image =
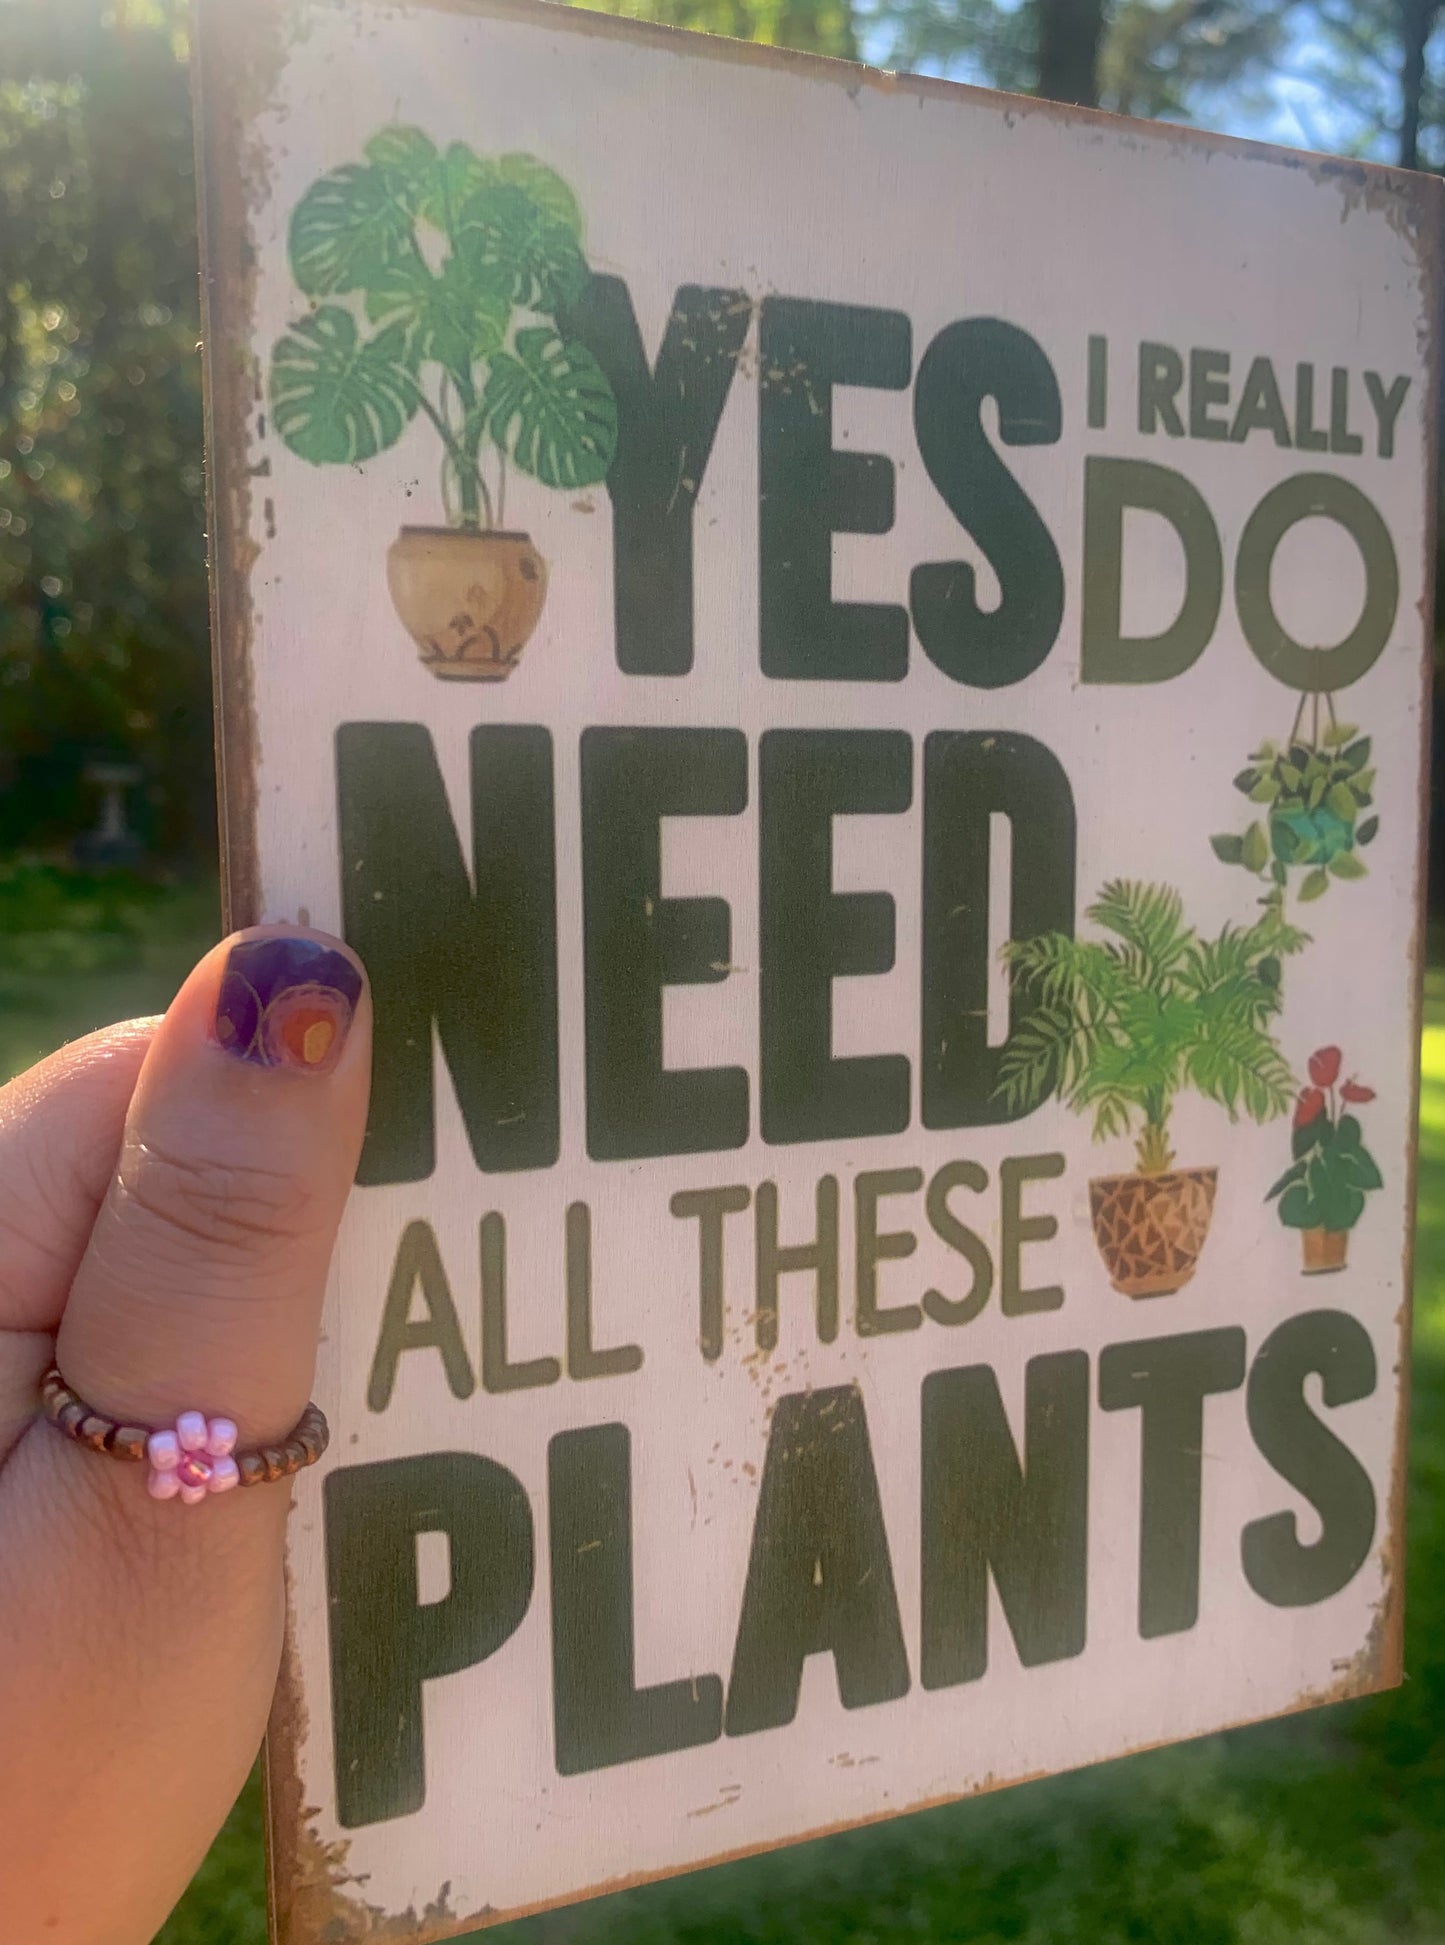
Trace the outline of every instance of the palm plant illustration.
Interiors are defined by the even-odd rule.
[[[1270,908],[1248,927],[1226,925],[1214,939],[1204,939],[1185,921],[1180,893],[1170,886],[1117,880],[1107,883],[1086,916],[1110,936],[1097,942],[1052,932],[1005,947],[1014,986],[1035,1002],[1002,1057],[998,1090],[1012,1111],[1024,1113],[1054,1094],[1075,1111],[1092,1113],[1094,1140],[1133,1135],[1139,1174],[1160,1175],[1174,1165],[1168,1125],[1175,1098],[1187,1088],[1222,1106],[1233,1121],[1242,1113],[1261,1123],[1285,1112],[1294,1096],[1292,1074],[1269,1028],[1281,1007],[1281,959],[1302,950],[1309,937]]]
[[[459,142],[443,151],[419,128],[391,125],[366,143],[365,160],[332,170],[313,184],[293,210],[288,253],[296,283],[314,306],[279,339],[272,356],[270,396],[275,428],[291,450],[314,465],[361,465],[395,444],[419,412],[431,422],[442,447],[442,498],[449,526],[487,532],[504,523],[508,462],[551,488],[581,489],[604,479],[616,448],[617,414],[610,383],[592,355],[558,324],[588,282],[580,206],[564,179],[540,160],[520,152],[486,159]]]

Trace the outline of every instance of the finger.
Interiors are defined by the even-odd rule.
[[[272,1441],[293,1428],[309,1396],[326,1270],[364,1132],[369,1079],[370,1016],[362,971],[347,950],[321,935],[267,928],[237,936],[208,954],[182,989],[150,1046],[131,1101],[115,1174],[78,1269],[59,1332],[57,1360],[71,1387],[101,1411],[139,1423],[163,1423],[187,1408],[234,1419],[246,1444]]]
[[[33,1418],[37,1385],[54,1352],[54,1332],[117,1158],[125,1112],[157,1021],[128,1022],[74,1043],[0,1090],[0,1464]]]
[[[54,1331],[116,1162],[124,1120],[142,1061],[159,1022],[149,1019],[123,1023],[74,1042],[0,1089],[0,1331]]]

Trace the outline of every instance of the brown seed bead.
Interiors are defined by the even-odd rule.
[[[95,1413],[90,1413],[77,1426],[75,1436],[78,1442],[92,1450],[102,1452],[106,1449],[107,1439],[114,1428],[114,1421]]]
[[[304,1420],[295,1440],[304,1453],[306,1465],[314,1464],[319,1458],[324,1448],[325,1440],[321,1433],[311,1424]]]
[[[72,1398],[59,1412],[55,1421],[61,1430],[71,1437],[75,1437],[79,1426],[89,1415],[89,1407],[77,1399]]]
[[[59,1374],[53,1369],[46,1375],[41,1387],[42,1400],[48,1405],[52,1399],[62,1394],[68,1397],[70,1394]]]
[[[45,1414],[52,1423],[58,1423],[62,1412],[68,1405],[76,1404],[80,1402],[68,1388],[62,1386],[53,1392],[43,1401]]]
[[[268,1476],[262,1455],[254,1451],[237,1454],[237,1461],[241,1486],[249,1486],[264,1482]]]
[[[280,1449],[273,1445],[261,1448],[260,1455],[268,1482],[274,1482],[284,1476],[284,1464]]]
[[[145,1427],[118,1425],[108,1439],[106,1448],[113,1456],[128,1462],[140,1462],[146,1460],[149,1432]]]

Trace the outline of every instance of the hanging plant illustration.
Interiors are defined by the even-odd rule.
[[[998,1092],[1014,1113],[1028,1111],[1053,1095],[1073,1110],[1092,1114],[1095,1141],[1128,1135],[1135,1139],[1135,1171],[1090,1181],[1091,1211],[1097,1242],[1115,1288],[1136,1297],[1175,1292],[1191,1279],[1211,1221],[1217,1181],[1216,1167],[1175,1168],[1168,1124],[1177,1095],[1189,1089],[1220,1105],[1234,1121],[1241,1112],[1260,1124],[1287,1111],[1294,1080],[1269,1026],[1281,1008],[1281,959],[1302,950],[1309,938],[1271,908],[1246,929],[1226,925],[1214,939],[1204,939],[1185,921],[1180,893],[1170,886],[1117,880],[1107,883],[1085,915],[1109,936],[1096,942],[1052,932],[1005,947],[1014,988],[1033,1002],[1002,1057]]]
[[[273,349],[269,397],[276,431],[294,454],[315,465],[362,465],[396,443],[418,414],[429,420],[440,445],[443,528],[404,528],[388,555],[388,578],[394,602],[426,665],[442,678],[501,679],[509,674],[542,614],[547,568],[526,534],[503,533],[509,464],[554,489],[576,491],[604,480],[616,449],[617,413],[611,386],[595,358],[559,324],[588,282],[580,207],[564,178],[533,156],[517,153],[487,159],[458,142],[442,152],[421,129],[391,125],[367,142],[364,162],[343,165],[313,182],[292,213],[288,252],[295,281],[314,309],[294,322]]]
[[[1338,1046],[1325,1046],[1311,1055],[1308,1065],[1310,1085],[1300,1093],[1293,1116],[1292,1164],[1268,1191],[1266,1200],[1277,1199],[1281,1223],[1302,1233],[1303,1270],[1306,1275],[1337,1270],[1345,1267],[1349,1234],[1363,1214],[1366,1195],[1384,1186],[1378,1166],[1364,1145],[1360,1121],[1349,1109],[1374,1100],[1374,1090],[1352,1078],[1341,1083],[1342,1055]]]
[[[1368,874],[1358,850],[1371,844],[1380,823],[1372,808],[1375,771],[1371,764],[1371,739],[1336,719],[1332,697],[1324,696],[1326,719],[1321,723],[1320,695],[1301,697],[1289,738],[1283,745],[1266,739],[1250,756],[1249,765],[1235,777],[1234,784],[1263,814],[1241,834],[1214,835],[1210,845],[1222,862],[1243,867],[1266,883],[1266,899],[1281,903],[1292,875],[1298,874],[1298,897],[1306,903],[1324,895],[1333,880],[1358,880]],[[1302,728],[1307,703],[1312,705],[1312,726],[1307,736]]]

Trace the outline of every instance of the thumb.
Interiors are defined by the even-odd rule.
[[[131,1102],[115,1173],[72,1286],[58,1336],[57,1361],[70,1387],[96,1409],[130,1423],[164,1425],[190,1409],[235,1420],[243,1447],[281,1439],[294,1427],[309,1397],[327,1269],[364,1131],[370,1072],[370,1012],[363,972],[347,949],[324,935],[270,927],[239,934],[212,951],[189,977],[149,1047]]]
[[[251,1764],[267,1713],[282,1645],[282,1558],[290,1492],[273,1482],[192,1510],[148,1496],[144,1470],[83,1449],[37,1422],[0,1471],[0,1561],[0,1643],[0,1710],[7,1760],[0,1764],[0,1932],[6,1938],[65,1937],[78,1945],[152,1937],[205,1851]],[[369,1079],[370,1015],[362,972],[346,950],[323,936],[269,928],[240,934],[203,959],[156,1030],[135,1083],[116,1165],[60,1318],[56,1358],[69,1385],[95,1410],[129,1425],[166,1426],[190,1409],[237,1421],[242,1448],[279,1442],[295,1427],[309,1395],[328,1263],[363,1135]]]

